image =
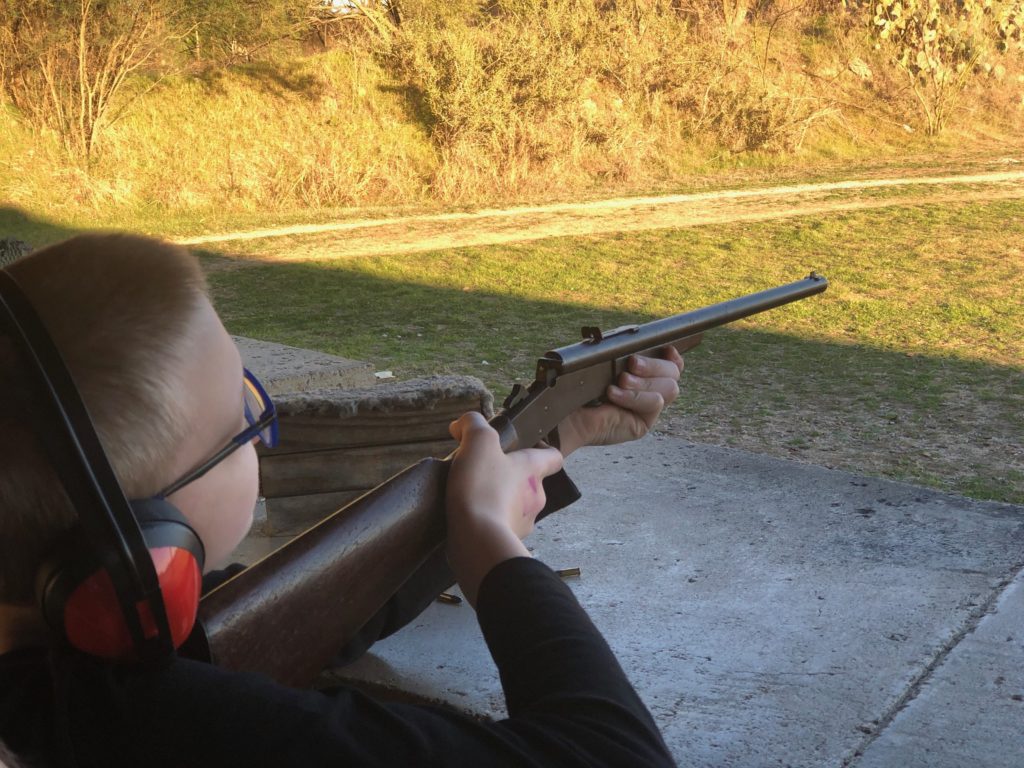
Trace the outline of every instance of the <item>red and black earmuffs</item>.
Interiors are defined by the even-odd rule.
[[[43,446],[76,510],[78,522],[72,535],[38,572],[37,595],[48,624],[67,644],[80,651],[106,659],[132,661],[148,660],[166,656],[185,641],[195,623],[200,595],[204,552],[198,536],[175,507],[161,498],[128,502],[107,458],[85,406],[69,372],[44,325],[13,277],[0,269],[0,332],[10,338],[20,355],[35,398],[31,415],[33,431]]]

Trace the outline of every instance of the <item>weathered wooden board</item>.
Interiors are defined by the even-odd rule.
[[[364,389],[329,388],[289,393],[275,399],[278,408],[280,443],[275,449],[260,448],[261,494],[266,498],[267,530],[277,535],[299,533],[421,458],[446,456],[457,447],[447,431],[450,422],[468,411],[479,411],[489,418],[493,413],[493,397],[479,379],[463,376],[435,376],[401,382],[386,382]]]
[[[397,445],[331,449],[280,455],[267,455],[262,458],[260,467],[262,495],[267,498],[372,488],[399,471],[422,458],[447,456],[458,445],[451,438],[444,440],[410,443]]]
[[[278,404],[280,442],[278,448],[260,451],[266,457],[327,448],[394,445],[447,438],[449,423],[468,411],[479,411],[489,418],[493,413],[493,396],[477,378],[461,376],[438,376],[388,384],[384,383],[372,388],[347,390],[343,389],[315,390],[285,395]]]
[[[278,447],[263,452],[266,457],[334,447],[384,446],[435,439],[447,435],[449,423],[468,411],[481,411],[480,399],[461,398],[430,411],[398,411],[387,413],[360,413],[345,419],[335,419],[309,414],[286,416],[281,418],[279,428],[280,442]]]

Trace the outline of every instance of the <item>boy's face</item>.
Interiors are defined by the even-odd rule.
[[[187,433],[189,437],[180,447],[165,479],[170,482],[209,458],[246,426],[243,404],[243,369],[239,353],[212,306],[206,300],[197,319],[195,352],[187,364],[184,379],[188,388],[187,401],[192,404]],[[233,452],[204,475],[168,496],[168,500],[178,508],[197,532],[205,548],[207,570],[223,566],[232,552],[249,530],[258,494],[258,463],[254,445],[250,442]]]

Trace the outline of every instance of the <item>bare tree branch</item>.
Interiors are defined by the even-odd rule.
[[[169,35],[163,33],[167,18],[160,12],[157,0],[141,0],[131,3],[98,4],[91,0],[78,0],[69,7],[46,2],[28,3],[4,26],[0,39],[0,86],[27,119],[40,128],[50,128],[57,133],[68,152],[90,163],[103,130],[122,115],[138,94],[127,100],[115,112],[113,107],[122,98],[130,76],[151,61],[158,48],[168,41]]]

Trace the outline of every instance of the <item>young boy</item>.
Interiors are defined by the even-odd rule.
[[[541,481],[562,467],[563,455],[585,444],[606,444],[641,437],[675,395],[683,361],[673,349],[664,359],[635,358],[604,406],[578,411],[561,425],[562,447],[502,452],[495,433],[478,413],[467,414],[451,425],[459,445],[447,484],[448,558],[457,579],[476,612],[506,689],[509,719],[484,723],[445,709],[379,703],[348,689],[328,695],[285,688],[257,675],[238,674],[172,655],[160,664],[114,664],[68,650],[54,640],[36,605],[35,582],[41,563],[62,542],[88,547],[77,531],[77,515],[24,416],[36,407],[16,346],[0,334],[0,625],[0,738],[21,761],[89,765],[629,765],[673,765],[654,724],[603,640],[566,587],[521,544],[545,502]],[[210,469],[167,495],[202,540],[207,570],[222,565],[250,527],[259,482],[255,447],[248,441],[225,453],[221,450],[250,425],[241,394],[244,371],[237,351],[207,297],[197,261],[179,248],[135,236],[81,236],[33,254],[8,267],[66,361],[125,494],[129,499],[149,499],[223,453]]]

